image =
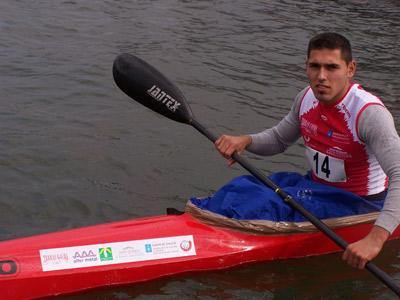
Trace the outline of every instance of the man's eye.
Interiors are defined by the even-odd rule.
[[[339,68],[339,65],[334,64],[330,64],[325,67],[329,70],[334,70]]]
[[[320,65],[318,64],[309,64],[309,67],[315,69],[319,69],[320,67]]]

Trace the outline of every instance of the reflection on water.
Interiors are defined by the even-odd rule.
[[[276,123],[288,110],[296,93],[307,84],[304,72],[305,48],[310,37],[323,30],[341,31],[351,39],[358,64],[357,80],[366,88],[380,96],[392,112],[397,126],[400,122],[399,52],[400,4],[395,0],[374,1],[370,0],[321,2],[317,1],[196,1],[161,0],[153,1],[62,1],[56,4],[50,1],[4,0],[0,5],[0,88],[1,92],[0,179],[0,240],[97,223],[163,213],[166,206],[183,207],[187,198],[193,195],[208,195],[231,178],[246,172],[237,166],[229,170],[210,144],[191,128],[165,119],[133,103],[117,89],[112,79],[111,66],[116,54],[128,52],[139,56],[158,68],[181,88],[198,119],[216,133],[245,133],[259,131]],[[272,263],[208,275],[191,276],[102,293],[114,299],[144,298],[152,299],[173,297],[178,289],[184,289],[186,298],[245,299],[324,298],[328,293],[337,298],[347,295],[353,299],[365,299],[364,289],[372,295],[385,295],[380,284],[361,273],[353,273],[344,267],[336,272],[337,282],[328,276],[340,265],[333,255],[324,258]],[[283,154],[267,159],[249,155],[255,165],[267,173],[284,170],[304,172],[306,168],[302,146],[296,145]],[[389,246],[382,265],[390,267],[399,264],[395,247]],[[398,278],[397,267],[393,267],[392,274]],[[305,275],[297,269],[308,270]],[[310,282],[317,282],[318,290]]]

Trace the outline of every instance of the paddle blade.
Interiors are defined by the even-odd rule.
[[[190,107],[186,102],[185,98],[181,91],[161,73],[149,64],[135,56],[128,54],[120,54],[115,60],[113,66],[113,73],[114,79],[118,87],[131,98],[154,111],[163,115],[173,120],[183,123],[190,123],[193,117]]]

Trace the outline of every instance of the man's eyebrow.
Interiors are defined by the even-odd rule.
[[[308,65],[310,66],[314,66],[321,67],[321,66],[329,68],[336,68],[340,66],[339,64],[333,63],[323,64],[316,62],[309,62]]]
[[[334,67],[338,67],[341,65],[334,63],[328,63],[330,64],[325,64],[325,66],[330,68]]]

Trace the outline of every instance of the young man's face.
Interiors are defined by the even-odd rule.
[[[350,85],[355,72],[356,66],[354,60],[348,63],[342,58],[340,49],[316,49],[311,51],[308,59],[306,62],[306,73],[308,77],[312,91],[318,100],[326,104],[333,104],[345,95]]]

